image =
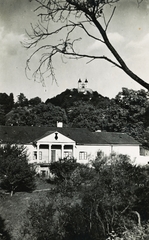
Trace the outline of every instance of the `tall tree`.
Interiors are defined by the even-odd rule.
[[[10,93],[10,95],[8,95],[5,93],[0,93],[0,105],[2,105],[5,113],[6,115],[10,110],[11,112],[12,107],[13,109],[14,103],[14,98],[13,93]]]
[[[4,106],[0,104],[0,125],[4,125],[5,123],[5,115]]]
[[[28,163],[28,160],[27,153],[24,147],[20,147],[13,145],[12,146],[8,144],[3,147],[0,147],[0,173],[1,187],[11,192],[11,196],[15,191],[30,191],[35,188],[34,178],[35,172],[31,168]]]
[[[21,93],[16,97],[18,98],[16,104],[14,105],[22,107],[27,106],[28,106],[28,100],[23,93]]]
[[[149,84],[134,73],[127,65],[125,61],[113,45],[108,36],[108,29],[115,12],[117,4],[120,0],[51,0],[53,1],[45,0],[34,0],[37,2],[38,6],[36,10],[38,13],[38,22],[34,27],[32,24],[32,33],[28,33],[29,41],[24,45],[28,48],[36,47],[27,62],[27,67],[30,71],[30,62],[36,55],[40,56],[39,64],[34,74],[34,78],[35,80],[39,79],[44,82],[44,76],[46,71],[50,71],[53,79],[55,79],[54,66],[53,66],[56,56],[59,55],[62,59],[66,57],[69,59],[79,59],[85,58],[89,61],[102,59],[109,62],[123,71],[135,81],[145,88],[149,90]],[[91,40],[96,41],[106,46],[108,50],[112,53],[112,57],[98,54],[90,55],[85,48],[79,49],[78,44],[83,38],[88,38]],[[141,0],[134,0],[139,4],[143,1]],[[107,14],[107,8],[109,8],[110,14]],[[45,38],[49,41],[44,42]]]

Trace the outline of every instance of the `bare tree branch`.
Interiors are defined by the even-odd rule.
[[[87,29],[86,29],[82,23],[81,23],[77,26],[79,26],[84,30],[87,35],[95,40],[99,41],[103,43],[105,42],[103,40],[96,37],[89,33]]]
[[[41,78],[41,82],[44,82],[45,73],[49,71],[52,78],[56,80],[54,69],[54,56],[60,55],[61,60],[65,57],[68,59],[75,59],[75,60],[84,58],[89,59],[88,64],[94,60],[99,60],[103,59],[124,71],[127,75],[142,86],[149,90],[149,84],[131,71],[122,57],[117,51],[110,41],[108,37],[107,31],[110,24],[115,13],[116,5],[119,0],[49,0],[35,0],[39,6],[35,10],[39,18],[37,25],[33,26],[31,23],[31,33],[27,32],[28,40],[23,45],[28,49],[36,48],[31,54],[27,61],[26,66],[26,71],[31,71],[30,64],[36,55],[39,59],[39,65],[34,74],[33,75],[34,80],[36,80],[36,77]],[[77,50],[76,45],[79,41],[83,41],[87,37],[98,42],[103,43],[109,50],[112,54],[114,58],[110,58],[101,54],[97,55],[88,54],[86,49],[82,49],[81,53]],[[112,10],[111,14],[107,21],[105,15],[105,9],[109,6]],[[90,32],[91,26],[98,30],[97,36],[96,36]],[[77,37],[77,30],[82,31],[81,37]],[[139,5],[143,0],[136,0]]]
[[[137,216],[138,226],[141,226],[141,219],[140,214],[136,211],[132,211],[132,213],[133,213]]]
[[[113,16],[116,9],[116,7],[114,7],[111,15],[106,25],[105,31],[106,31],[109,25],[110,21],[111,21]]]

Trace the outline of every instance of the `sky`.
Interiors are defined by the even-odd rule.
[[[24,48],[21,42],[27,39],[26,30],[30,31],[30,24],[37,22],[37,13],[34,11],[37,6],[34,1],[24,0],[0,0],[0,92],[4,92],[8,94],[13,93],[15,98],[22,92],[28,99],[33,98],[38,96],[44,101],[55,96],[68,89],[77,88],[79,77],[83,82],[87,77],[88,83],[88,87],[104,96],[111,98],[116,96],[122,89],[124,87],[136,90],[143,89],[143,87],[136,83],[121,70],[112,65],[112,64],[102,60],[94,61],[87,63],[87,60],[68,60],[62,63],[61,59],[56,58],[55,63],[56,64],[55,71],[57,82],[53,82],[50,77],[46,77],[44,86],[40,83],[26,77],[25,71],[26,61],[32,52]],[[108,33],[109,38],[129,67],[140,77],[149,83],[149,5],[148,0],[144,0],[138,8],[137,0],[121,0],[117,5],[116,11],[109,26]],[[85,41],[79,43],[78,47],[80,52],[85,49],[87,53],[91,54],[95,53],[111,55],[101,44],[85,39]],[[95,29],[88,29],[94,33]],[[76,32],[79,38],[80,32]]]

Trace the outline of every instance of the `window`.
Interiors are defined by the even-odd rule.
[[[40,172],[42,177],[46,177],[46,171],[45,170],[41,170]]]
[[[79,160],[86,160],[87,158],[87,152],[82,151],[80,152],[79,153]]]
[[[37,151],[33,151],[33,160],[37,160]],[[42,160],[42,151],[39,151],[39,160]]]
[[[42,151],[39,151],[39,160],[42,160]]]
[[[33,160],[37,160],[37,151],[33,151]]]
[[[47,144],[40,144],[39,147],[39,149],[49,149],[49,145]]]
[[[64,158],[71,158],[72,156],[72,152],[70,151],[64,151]]]
[[[55,149],[61,149],[61,145],[53,145],[52,144],[51,149],[57,150]]]
[[[56,150],[51,150],[51,162],[54,162],[56,159]]]
[[[66,150],[71,149],[72,150],[73,149],[73,145],[64,145],[64,149]]]

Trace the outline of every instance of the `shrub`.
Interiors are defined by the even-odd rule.
[[[59,161],[51,163],[49,169],[50,167],[50,171],[54,176],[54,178],[56,182],[60,182],[60,183],[64,181],[69,180],[72,173],[79,165],[74,158],[68,159],[69,158],[65,158],[63,159],[59,159]]]

